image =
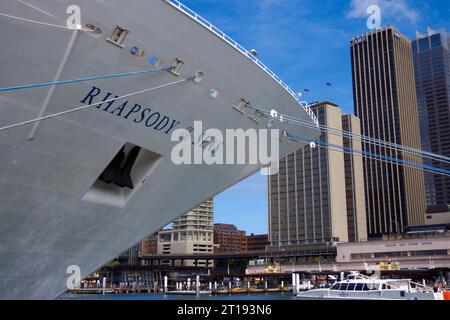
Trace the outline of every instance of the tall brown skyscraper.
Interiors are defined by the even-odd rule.
[[[351,42],[351,53],[355,114],[361,119],[361,130],[363,135],[419,149],[421,148],[414,75],[412,49],[410,41],[392,27],[387,27],[380,30],[353,38]],[[424,224],[425,210],[425,192],[423,171],[378,160],[364,158],[366,200],[368,231],[370,237],[377,237],[383,234],[402,232],[405,226]],[[410,154],[376,146],[372,144],[363,143],[363,150],[369,152],[392,158],[421,163],[421,158]]]

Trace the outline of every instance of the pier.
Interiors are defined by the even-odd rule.
[[[316,265],[311,264],[307,265],[283,265],[271,268],[259,266],[251,266],[247,268],[222,268],[186,267],[158,266],[132,266],[122,265],[111,268],[104,268],[94,276],[83,281],[82,287],[69,292],[76,294],[139,294],[146,293],[150,294],[203,295],[227,295],[277,293],[293,292],[293,283],[297,283],[297,289],[326,288],[352,271],[358,271],[363,274],[370,275],[377,273],[380,278],[405,279],[411,279],[419,283],[426,283],[431,287],[437,279],[443,283],[450,283],[450,267],[446,267],[415,269],[400,269],[395,265],[387,266],[382,270],[368,270],[363,268],[343,269],[343,265],[330,264]],[[100,284],[104,278],[105,288],[103,289]],[[293,281],[293,273],[297,277]]]

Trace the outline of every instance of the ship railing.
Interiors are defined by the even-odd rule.
[[[270,76],[290,94],[307,113],[316,125],[320,124],[316,116],[306,101],[301,101],[298,95],[283,81],[270,69],[258,59],[250,52],[218,28],[198,14],[177,0],[163,0],[176,8],[183,13],[187,15],[193,19],[198,23],[209,30],[217,36],[222,39],[241,53],[256,64],[262,69]]]
[[[433,288],[429,286],[423,284],[410,281],[410,286],[413,285],[415,287],[416,291],[429,292],[433,292]]]

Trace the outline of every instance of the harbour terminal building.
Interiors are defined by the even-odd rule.
[[[356,270],[372,272],[378,270],[398,270],[408,272],[418,272],[435,269],[439,270],[447,274],[447,278],[450,279],[449,267],[450,263],[450,224],[407,227],[404,234],[386,235],[379,240],[374,240],[359,242],[336,243],[334,255],[327,259],[316,259],[311,260],[299,259],[292,259],[293,255],[289,258],[289,253],[282,259],[278,258],[281,273],[298,272],[336,272]],[[252,263],[247,269],[247,274],[258,274],[264,272],[265,263],[263,259],[262,264]],[[316,258],[321,256],[316,254]],[[310,251],[311,255],[315,253]]]
[[[449,267],[450,255],[450,224],[445,225],[423,226],[407,228],[405,235],[388,236],[384,236],[382,240],[372,241],[361,243],[341,243],[337,245],[337,249],[336,262],[364,262],[369,264],[374,263],[400,261],[400,267],[413,269],[423,267],[428,267],[433,270],[436,267]],[[441,259],[444,265],[437,265]],[[422,261],[421,265],[417,264],[417,260]],[[422,265],[425,260],[425,265]]]

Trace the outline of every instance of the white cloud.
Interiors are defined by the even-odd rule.
[[[347,14],[347,18],[357,18],[368,17],[367,8],[372,5],[378,5],[381,9],[381,14],[382,20],[389,19],[393,19],[397,21],[406,19],[413,23],[417,21],[418,16],[418,12],[411,8],[405,0],[351,0],[350,9]]]

